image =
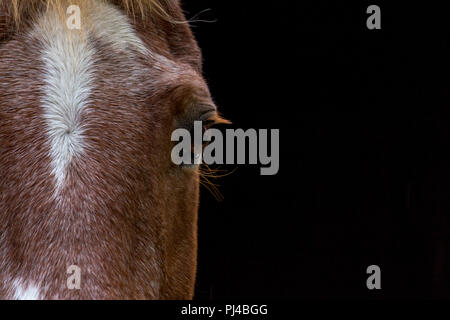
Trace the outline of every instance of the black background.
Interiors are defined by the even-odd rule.
[[[427,2],[421,4],[373,2],[346,3],[342,1],[240,1],[184,0],[184,8],[189,18],[207,8],[197,19],[216,22],[192,22],[192,27],[204,54],[204,72],[214,97],[223,115],[233,121],[233,128],[280,129],[280,170],[277,176],[260,176],[258,166],[239,166],[232,175],[215,180],[225,200],[219,202],[202,187],[199,227],[199,260],[196,299],[245,298],[249,299],[318,298],[409,298],[450,297],[450,221],[448,215],[450,209],[449,102],[449,26],[446,8]],[[366,286],[366,268],[373,264],[380,265],[382,291],[369,291]],[[367,7],[372,4],[380,5],[382,14],[382,30],[367,30]],[[225,166],[231,172],[236,166]]]

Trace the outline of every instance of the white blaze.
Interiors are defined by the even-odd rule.
[[[74,157],[82,154],[86,145],[82,118],[85,110],[89,107],[91,95],[94,88],[94,77],[95,73],[94,60],[96,52],[89,40],[91,36],[110,44],[118,55],[131,49],[146,54],[150,54],[144,44],[135,33],[126,15],[110,4],[99,2],[95,2],[84,17],[82,9],[82,18],[81,30],[68,30],[64,20],[55,12],[48,12],[39,19],[32,33],[42,44],[43,48],[41,59],[45,68],[42,104],[46,125],[46,130],[51,149],[52,171],[56,181],[56,193],[64,184],[68,165]]]
[[[93,66],[94,49],[90,47],[86,38],[78,31],[68,31],[57,14],[48,13],[38,23],[36,31],[39,35],[43,48],[41,59],[45,65],[44,84],[42,105],[47,126],[46,130],[51,148],[52,172],[56,180],[56,190],[62,187],[66,176],[66,169],[74,156],[83,152],[83,128],[81,118],[84,109],[89,105],[94,73]]]
[[[31,285],[25,285],[22,281],[16,280],[15,280],[13,284],[14,290],[14,297],[12,297],[16,300],[39,300],[39,289],[37,286]]]

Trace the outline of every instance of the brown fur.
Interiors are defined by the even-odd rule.
[[[155,61],[137,53],[132,56],[116,52],[100,39],[92,39],[97,52],[95,87],[88,113],[83,114],[87,147],[83,155],[72,160],[64,187],[57,199],[52,198],[54,188],[49,166],[49,149],[41,107],[43,66],[39,58],[41,46],[37,40],[26,36],[31,24],[24,23],[20,32],[1,16],[10,17],[11,7],[22,23],[30,17],[37,1],[29,1],[29,7],[13,5],[26,2],[14,0],[12,7],[3,5],[0,15],[0,26],[4,35],[0,42],[0,298],[12,298],[11,280],[19,278],[41,285],[42,298],[51,299],[188,299],[193,298],[197,255],[197,215],[199,191],[199,174],[197,170],[180,168],[170,161],[170,133],[187,119],[194,119],[200,116],[204,105],[214,106],[207,87],[202,77],[201,54],[188,25],[172,23],[162,15],[153,13],[151,6],[156,4],[174,21],[185,21],[178,1],[113,1],[127,11],[137,33],[149,49],[168,59],[170,63],[155,69]],[[69,265],[78,265],[82,271],[81,291],[66,289],[67,269]],[[131,75],[130,69],[140,71]]]

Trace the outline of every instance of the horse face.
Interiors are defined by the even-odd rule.
[[[175,166],[171,160],[171,133],[180,126],[187,127],[207,112],[216,111],[207,86],[201,75],[201,54],[177,1],[160,1],[166,15],[148,12],[146,20],[135,14],[127,14],[121,1],[95,1],[88,5],[80,1],[80,29],[68,29],[59,9],[43,11],[15,32],[9,19],[0,20],[0,115],[0,195],[0,219],[7,222],[0,227],[0,296],[7,298],[93,298],[192,298],[195,278],[197,242],[196,238],[199,178],[198,169]],[[72,265],[79,267],[82,276],[81,289],[67,289],[67,268]],[[3,7],[1,17],[9,17],[8,8]]]

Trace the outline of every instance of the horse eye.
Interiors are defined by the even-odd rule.
[[[203,131],[203,133],[210,128],[214,127],[221,124],[230,124],[231,122],[221,117],[215,109],[207,109],[207,110],[195,116],[191,116],[190,118],[192,118],[183,126],[186,128],[190,131],[192,135],[194,134],[195,124],[197,122],[201,122]]]
[[[217,125],[224,124],[231,124],[231,122],[223,118],[219,115],[217,111],[211,111],[213,112],[208,112],[204,114],[200,117],[199,121],[202,121],[203,127],[207,129]]]
[[[184,121],[183,128],[187,129],[190,133],[191,144],[190,145],[190,149],[183,149],[183,158],[188,152],[189,154],[188,159],[192,159],[181,164],[180,165],[181,168],[197,168],[199,163],[196,163],[196,159],[201,159],[201,153],[199,153],[199,148],[202,150],[210,143],[204,140],[205,132],[209,129],[217,125],[224,124],[230,124],[231,122],[221,117],[215,109],[211,109],[202,108],[202,112],[196,114],[198,115],[193,117],[191,113],[190,121]],[[199,137],[199,134],[201,134],[201,141],[196,141],[197,137]],[[201,121],[201,124],[197,123]]]
[[[206,119],[208,120],[203,120],[202,123],[203,130],[206,131],[206,130],[215,126],[219,124],[213,119]]]

